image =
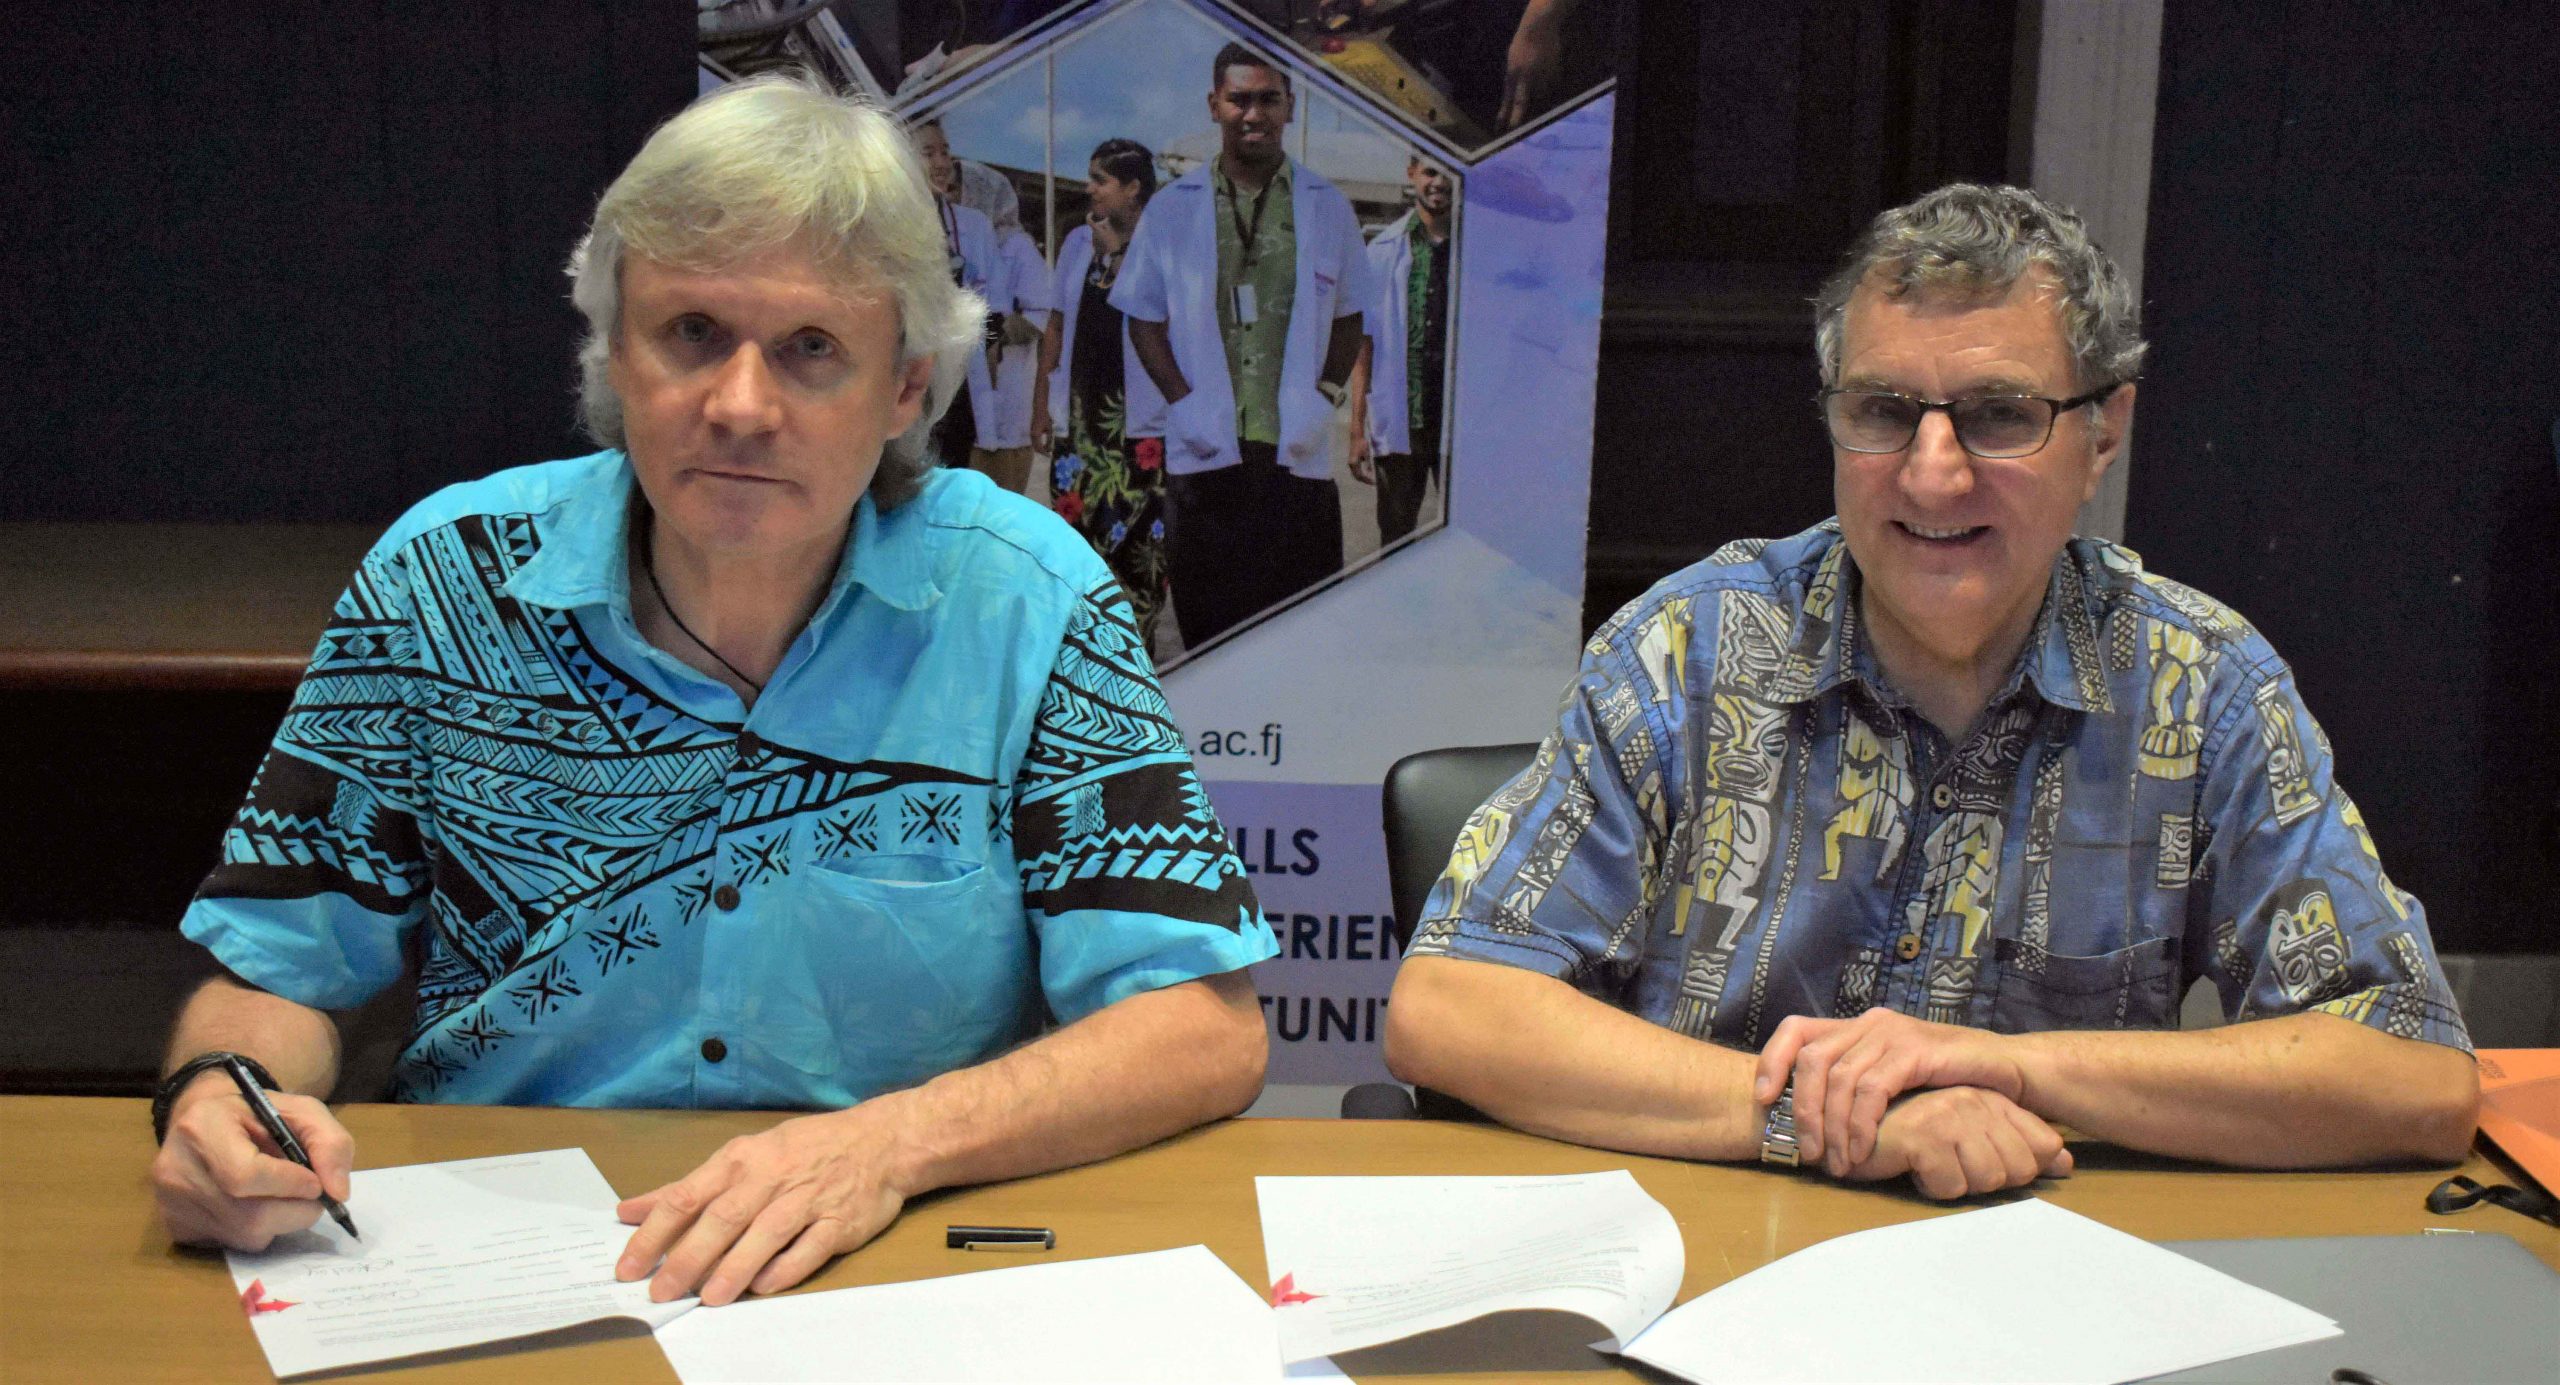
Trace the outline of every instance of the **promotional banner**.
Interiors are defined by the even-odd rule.
[[[1379,1046],[1398,949],[1381,835],[1380,780],[1396,758],[1433,747],[1538,740],[1549,728],[1578,651],[1614,97],[1608,75],[1614,0],[1033,0],[961,7],[946,0],[737,0],[701,11],[703,86],[790,64],[885,103],[907,123],[947,201],[955,273],[991,301],[990,345],[937,435],[949,464],[975,466],[1054,509],[1095,543],[1130,594],[1205,782],[1285,951],[1255,971],[1273,1041],[1270,1081],[1338,1085],[1385,1077]]]

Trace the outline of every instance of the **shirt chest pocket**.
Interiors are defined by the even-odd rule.
[[[2015,938],[2000,938],[1995,948],[1997,990],[1993,999],[1990,1028],[2003,1033],[2101,1029],[2157,1029],[2175,1027],[2180,975],[2179,938],[2153,935],[2112,951],[2083,955],[2055,952]]]
[[[809,866],[794,875],[769,982],[776,1056],[813,1075],[840,1077],[859,1096],[906,1085],[983,1059],[1018,1038],[1039,1013],[1032,942],[1016,888],[994,866],[966,858],[873,855]]]
[[[1331,323],[1337,288],[1337,281],[1334,276],[1318,270],[1310,276],[1312,281],[1303,303],[1297,306],[1299,310],[1307,311],[1320,321]]]

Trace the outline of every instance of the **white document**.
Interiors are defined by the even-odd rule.
[[[684,1313],[696,1300],[650,1304],[647,1281],[616,1283],[612,1270],[633,1230],[615,1220],[618,1196],[582,1150],[570,1149],[452,1162],[356,1171],[347,1207],[363,1236],[354,1240],[327,1218],[256,1253],[230,1252],[227,1259],[254,1332],[278,1377],[487,1343],[618,1316],[657,1325]]]
[[[681,1380],[691,1385],[721,1382],[1167,1382],[1171,1385],[1238,1385],[1283,1380],[1272,1310],[1211,1252],[1197,1244],[1177,1250],[1007,1268],[918,1281],[754,1300],[698,1311],[659,1329],[657,1338]],[[1288,1379],[1344,1379],[1326,1367],[1310,1373],[1292,1370]]]
[[[1977,1385],[2013,1382],[2113,1384],[2341,1334],[2337,1324],[2320,1314],[2140,1239],[2042,1201],[2028,1201],[1839,1236],[1779,1260],[1686,1303],[1628,1345],[1625,1355],[1702,1384],[1875,1381]]]
[[[1606,1329],[1610,1351],[1658,1317],[1675,1299],[1685,1266],[1683,1241],[1671,1214],[1623,1170],[1595,1174],[1533,1177],[1262,1177],[1255,1179],[1283,1358],[1293,1361],[1377,1345],[1504,1311],[1555,1310],[1581,1315]]]

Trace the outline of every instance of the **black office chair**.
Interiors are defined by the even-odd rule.
[[[1538,747],[1533,743],[1429,750],[1408,756],[1390,766],[1383,783],[1383,823],[1398,952],[1409,946],[1432,885],[1444,871],[1466,818],[1498,789],[1520,773],[1532,760]],[[1473,1107],[1440,1093],[1418,1088],[1410,1096],[1396,1084],[1369,1082],[1345,1092],[1340,1114],[1353,1119],[1405,1118],[1485,1120]]]

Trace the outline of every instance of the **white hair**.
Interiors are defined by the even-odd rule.
[[[987,308],[978,295],[954,283],[937,206],[909,138],[888,115],[862,101],[837,95],[802,74],[768,73],[711,92],[659,127],[600,199],[589,231],[569,260],[573,299],[589,328],[580,350],[582,411],[588,431],[605,446],[624,446],[622,408],[607,367],[620,323],[620,270],[626,254],[693,272],[719,271],[784,245],[803,250],[846,296],[890,295],[899,311],[901,365],[929,355],[936,361],[925,408],[913,428],[886,443],[870,490],[876,503],[888,509],[911,497],[934,462],[928,435],[961,385],[969,352],[982,337]]]
[[[2077,214],[2025,188],[1954,183],[1878,215],[1814,300],[1821,379],[1826,386],[1838,383],[1846,305],[1860,284],[1877,275],[1888,297],[1938,292],[1993,296],[2005,293],[2033,267],[2046,268],[2058,289],[2057,310],[2065,343],[2072,356],[2078,392],[2135,379],[2148,348],[2139,333],[2139,304],[2114,263],[2090,237]]]

